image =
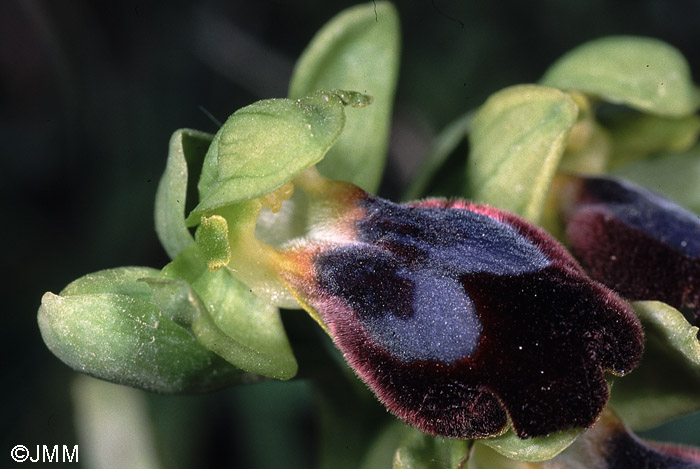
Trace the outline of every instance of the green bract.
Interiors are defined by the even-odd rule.
[[[349,181],[369,192],[375,192],[378,188],[385,165],[394,95],[398,73],[400,45],[398,17],[394,6],[387,2],[377,2],[360,5],[346,10],[334,18],[321,29],[298,60],[290,85],[289,94],[290,98],[299,98],[319,89],[350,89],[374,96],[374,103],[369,109],[360,111],[348,109],[346,128],[325,159],[319,165],[320,171],[329,178]]]
[[[147,285],[139,280],[143,278],[158,275],[158,270],[142,267],[123,267],[87,275],[71,283],[58,296],[48,292],[43,296],[38,318],[43,339],[52,352],[73,368],[100,378],[153,391],[167,393],[206,391],[256,378],[233,367],[203,347],[184,329],[175,323],[156,306]]]
[[[700,106],[700,95],[690,76],[690,70],[685,59],[676,49],[661,41],[649,38],[621,36],[598,39],[578,47],[562,57],[546,72],[540,82],[544,85],[567,90],[577,90],[613,103],[625,104],[638,110],[665,116],[684,116],[697,111]]]

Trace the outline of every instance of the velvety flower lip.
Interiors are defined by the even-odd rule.
[[[296,259],[298,268],[282,275],[304,305],[320,318],[352,367],[391,412],[428,433],[457,438],[489,437],[506,431],[509,420],[519,437],[543,436],[559,430],[593,426],[608,398],[604,369],[621,375],[636,367],[643,347],[641,327],[628,305],[608,289],[588,278],[568,252],[544,231],[508,212],[459,200],[432,199],[408,204],[396,204],[359,191],[346,215],[337,217],[340,233],[351,234],[335,241],[331,235],[299,241],[289,248],[289,256]]]
[[[586,467],[593,467],[601,469],[661,468],[668,469],[700,469],[700,451],[696,448],[645,441],[638,437],[628,429],[612,411],[606,410],[594,428],[587,432],[565,451],[553,459],[541,464],[542,469],[560,469]]]
[[[696,324],[700,323],[700,217],[655,193],[623,180],[604,177],[580,177],[572,176],[567,178],[563,208],[567,237],[574,254],[591,277],[602,282],[623,296],[633,300],[661,300],[679,309],[686,308],[694,312]]]
[[[632,228],[646,233],[654,239],[675,249],[689,257],[700,258],[700,217],[667,199],[641,187],[624,180],[605,177],[585,177],[579,203],[605,206],[613,216]]]

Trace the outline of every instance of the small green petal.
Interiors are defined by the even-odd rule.
[[[168,158],[165,171],[161,178],[156,195],[154,216],[156,229],[159,238],[169,257],[173,259],[182,251],[195,242],[185,222],[186,203],[197,195],[187,188],[192,189],[196,186],[190,179],[190,173],[198,174],[207,151],[213,139],[213,135],[189,129],[180,129],[173,134],[170,140]]]
[[[196,233],[196,241],[202,252],[207,259],[207,265],[210,271],[215,271],[228,264],[231,257],[231,248],[229,242],[229,235],[227,222],[224,217],[218,215],[214,215],[210,217],[202,217],[201,222]]]

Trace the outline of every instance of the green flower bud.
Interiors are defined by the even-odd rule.
[[[38,314],[38,321],[43,339],[51,351],[71,368],[102,379],[151,391],[165,393],[200,392],[214,390],[236,382],[260,379],[257,375],[243,372],[203,347],[187,331],[164,314],[152,301],[150,288],[141,278],[159,276],[158,270],[142,267],[125,267],[89,274],[71,283],[58,295],[49,292],[44,295]]]

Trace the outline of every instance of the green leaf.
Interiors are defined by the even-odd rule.
[[[361,111],[348,108],[346,127],[338,141],[319,165],[319,171],[327,177],[351,182],[369,192],[377,192],[384,168],[389,138],[392,107],[398,75],[400,48],[400,28],[397,14],[393,4],[386,2],[373,2],[349,8],[330,20],[315,36],[298,61],[290,84],[289,97],[298,98],[320,89],[353,89],[373,96],[375,102],[369,109]]]
[[[404,194],[403,198],[408,201],[417,199],[424,196],[432,179],[448,158],[455,150],[462,141],[466,139],[467,135],[471,128],[471,123],[474,116],[474,112],[469,112],[458,118],[449,125],[436,137],[428,154],[415,173],[415,176],[410,183]]]
[[[236,279],[229,268],[222,268],[214,272],[207,269],[207,261],[197,244],[182,253],[178,258],[163,269],[161,279],[151,278],[147,280],[153,291],[155,301],[172,319],[189,328],[200,343],[240,369],[261,375],[279,379],[289,379],[296,374],[297,364],[288,341],[277,309],[255,295],[242,283]]]
[[[642,111],[665,116],[684,116],[696,112],[700,106],[700,93],[693,83],[687,62],[679,51],[666,43],[652,38],[623,36],[615,36],[598,39],[579,46],[562,57],[549,68],[541,80],[540,84],[567,90],[575,90],[599,97],[608,102],[623,104]]]
[[[535,223],[539,221],[548,191],[566,144],[569,133],[577,118],[578,107],[569,95],[558,90],[534,85],[520,85],[505,89],[491,96],[478,111],[472,123],[470,138],[471,149],[467,165],[467,178],[471,196],[475,200],[514,212]]]
[[[169,257],[173,259],[182,251],[191,245],[194,240],[186,225],[185,220],[186,203],[192,198],[192,191],[188,191],[188,181],[193,189],[192,180],[196,180],[207,150],[212,142],[213,135],[189,129],[180,129],[173,134],[170,140],[168,158],[165,171],[161,178],[156,195],[155,206],[155,225],[158,236]],[[190,179],[192,171],[194,177]]]
[[[683,206],[700,214],[700,168],[700,144],[685,153],[671,155],[659,155],[653,159],[639,162],[624,166],[612,172],[613,175],[627,179],[662,194]]]
[[[611,133],[613,146],[611,159],[609,163],[609,168],[617,168],[636,161],[648,159],[650,155],[662,152],[674,153],[686,151],[696,143],[700,132],[700,117],[693,115],[675,118],[671,118],[635,113],[616,120],[607,126]]]
[[[53,353],[72,368],[102,379],[161,393],[197,392],[213,390],[251,377],[233,367],[197,343],[188,332],[162,313],[152,301],[149,286],[139,281],[142,277],[158,275],[158,270],[139,267],[126,267],[107,270],[87,275],[70,284],[59,295],[45,293],[37,316],[43,339]]]
[[[430,469],[455,468],[466,458],[468,450],[468,442],[464,440],[455,440],[429,436],[415,429],[411,429],[396,451],[393,462],[393,469]]]
[[[485,445],[508,458],[531,462],[544,461],[552,458],[564,450],[574,442],[585,430],[581,428],[575,428],[565,431],[555,433],[545,437],[541,437],[526,439],[520,439],[512,429],[500,436],[477,441]]]
[[[235,112],[218,131],[205,158],[199,183],[200,202],[187,219],[188,226],[199,224],[201,215],[224,206],[252,199],[274,191],[293,179],[297,174],[320,161],[339,136],[345,122],[344,102],[337,93],[320,91],[299,100],[275,99],[259,101]]]
[[[689,324],[682,313],[668,305],[654,301],[641,301],[632,303],[644,326],[646,338],[645,350],[640,365],[626,377],[615,380],[611,395],[611,404],[629,427],[636,429],[643,429],[652,427],[672,418],[700,409],[700,342],[698,338],[698,328]]]

